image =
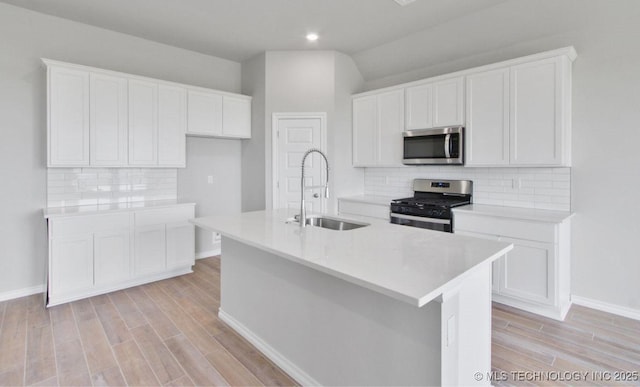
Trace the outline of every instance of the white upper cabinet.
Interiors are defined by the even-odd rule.
[[[390,123],[393,115],[393,98],[385,98],[386,108],[381,106],[380,95],[398,90],[404,90],[404,129],[409,130],[456,126],[465,126],[465,166],[571,167],[571,65],[576,56],[574,47],[568,47],[480,67],[358,95],[353,96],[353,166],[385,166],[398,165],[395,161],[402,152],[402,136],[393,137],[394,125],[380,126],[382,117]]]
[[[353,103],[353,166],[395,166],[402,165],[402,133],[404,126],[404,89],[398,89],[377,94],[354,98]]]
[[[510,104],[509,95],[509,69],[498,69],[468,76],[466,84],[467,108],[466,144],[466,164],[475,166],[492,165],[504,165],[509,164],[509,108]]]
[[[567,141],[569,129],[566,118],[570,113],[570,94],[568,77],[565,73],[567,58],[557,57],[511,67],[511,96],[511,163],[515,165],[569,165],[568,155],[562,152],[571,146]]]
[[[127,80],[121,77],[90,73],[90,157],[91,165],[100,166],[126,166],[128,162],[127,150],[128,145],[127,110]]]
[[[186,167],[186,134],[205,136],[243,139],[251,137],[251,97],[137,76],[90,67],[43,59],[47,67],[47,107],[48,121],[47,166],[52,167]]]
[[[433,84],[433,127],[455,126],[464,124],[464,90],[463,86],[464,82],[464,77],[458,77],[437,82]]]
[[[162,166],[186,167],[186,137],[185,137],[187,121],[186,109],[187,103],[187,93],[185,88],[178,86],[173,86],[160,84],[158,90],[158,164]]]
[[[239,96],[233,96],[223,95],[223,125],[222,125],[224,137],[251,138],[251,98]]]
[[[48,73],[48,166],[90,166],[89,150],[89,72],[66,68],[50,67]]]
[[[188,90],[188,126],[187,133],[195,135],[218,136],[222,135],[223,115],[223,99],[222,95],[212,92],[200,90]]]
[[[406,97],[405,122],[405,129],[409,130],[451,126],[456,126],[464,124],[464,77],[457,77],[436,82],[407,87],[405,90]]]
[[[433,127],[432,84],[429,84],[409,87],[405,91],[406,97],[405,126],[406,130],[423,129]]]
[[[549,58],[529,61],[505,68],[480,72],[467,76],[466,166],[570,166],[571,102],[570,90],[571,78],[571,59],[568,54]]]
[[[376,95],[363,97],[353,98],[353,166],[366,166],[376,164],[377,160],[378,129],[377,116],[377,106],[378,102]]]
[[[379,130],[378,153],[378,164],[391,166],[396,165],[402,165],[403,151],[403,138],[402,134],[404,127],[404,90],[396,90],[378,95],[378,126]]]
[[[158,117],[157,113],[158,105],[158,85],[153,82],[134,80],[129,80],[129,164],[137,166],[157,166],[158,156],[157,150],[158,146]]]

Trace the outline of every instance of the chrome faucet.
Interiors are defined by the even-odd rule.
[[[325,154],[321,150],[314,148],[310,148],[304,155],[302,159],[301,167],[302,171],[301,176],[301,206],[300,210],[299,219],[300,227],[306,227],[306,221],[305,192],[307,190],[318,188],[324,188],[324,197],[327,198],[329,197],[329,188],[328,184],[329,178],[329,165],[328,160]],[[320,154],[324,159],[326,166],[326,181],[324,185],[316,186],[305,186],[305,163],[307,156],[314,152]]]

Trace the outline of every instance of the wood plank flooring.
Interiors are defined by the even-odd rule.
[[[492,318],[492,368],[495,385],[629,385],[640,386],[640,321],[630,319],[574,305],[563,322],[542,317],[500,304],[494,303]]]
[[[82,386],[129,385],[227,385],[248,386],[296,385],[292,379],[218,319],[220,268],[219,256],[197,261],[194,273],[47,309],[43,307],[42,294],[0,303],[0,385]],[[640,385],[632,373],[640,371],[640,322],[577,306],[573,306],[565,322],[558,322],[495,303],[493,308],[492,371],[493,385]],[[621,381],[615,378],[629,376],[631,380]]]
[[[149,284],[46,309],[41,294],[0,303],[0,385],[84,386],[163,385],[243,385],[250,386],[273,385],[297,385],[293,380],[218,319],[216,314],[219,303],[219,257],[196,261],[193,274]]]

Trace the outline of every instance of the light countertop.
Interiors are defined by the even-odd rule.
[[[399,197],[394,197],[371,195],[355,195],[357,196],[339,197],[338,200],[354,202],[374,204],[385,205],[389,206],[392,200],[397,199]]]
[[[462,213],[497,217],[544,222],[551,223],[560,223],[570,218],[573,214],[567,211],[544,210],[538,209],[511,207],[489,205],[473,204],[471,205],[463,206],[452,209],[454,213],[454,218],[456,213]]]
[[[297,223],[285,223],[297,212],[290,210],[276,210],[251,212],[233,215],[202,217],[191,222],[207,230],[218,232],[229,238],[263,250],[347,281],[420,307],[447,291],[453,289],[473,270],[502,256],[513,248],[511,244],[404,226],[394,225],[387,222],[371,222],[370,226],[348,231],[337,231],[314,227],[300,228]]]
[[[172,207],[179,205],[195,205],[195,203],[189,202],[183,202],[176,200],[157,200],[153,201],[144,201],[121,203],[116,203],[93,205],[72,206],[62,207],[52,207],[43,209],[43,214],[45,218],[68,216],[87,215],[92,214],[112,212],[123,212],[135,210]]]

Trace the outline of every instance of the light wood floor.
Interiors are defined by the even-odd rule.
[[[492,314],[492,365],[495,375],[502,375],[494,383],[500,385],[627,385],[640,386],[640,321],[630,319],[575,305],[570,310],[565,321],[561,322],[525,312],[499,304],[494,303]],[[557,378],[564,376],[564,380],[552,379],[534,376],[547,374]],[[568,376],[567,371],[577,373]],[[513,374],[517,370],[521,374]]]
[[[219,304],[219,257],[196,261],[193,274],[141,286],[48,309],[43,308],[41,294],[0,303],[0,385],[295,385],[294,381],[220,321],[215,314]],[[493,309],[493,358],[494,384],[507,385],[562,385],[560,381],[530,380],[514,380],[511,371],[521,371],[520,378],[529,377],[522,372],[573,371],[636,371],[640,369],[640,322],[574,306],[564,323],[558,322],[496,304]],[[566,384],[591,384],[612,385],[613,381],[586,379],[590,383],[571,381]]]

